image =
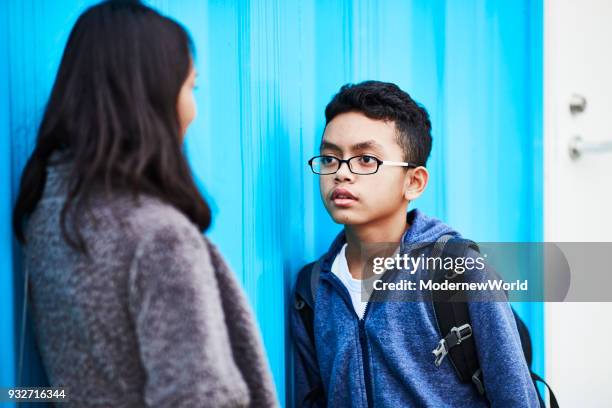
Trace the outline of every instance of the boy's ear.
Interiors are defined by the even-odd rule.
[[[422,194],[426,187],[428,182],[429,176],[427,169],[422,166],[416,167],[418,168],[408,170],[405,177],[404,184],[404,198],[409,201],[411,201],[417,198]]]

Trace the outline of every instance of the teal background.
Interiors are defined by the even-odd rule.
[[[342,83],[373,79],[395,82],[429,110],[432,118],[434,145],[429,167],[432,179],[425,195],[412,205],[444,220],[470,238],[482,241],[542,241],[542,228],[542,2],[522,0],[313,1],[309,0],[272,1],[170,0],[147,2],[183,23],[191,33],[197,49],[199,115],[187,134],[186,150],[194,172],[216,211],[211,236],[223,251],[241,281],[256,312],[281,401],[288,399],[291,391],[291,359],[286,320],[289,294],[297,269],[323,252],[340,229],[328,217],[319,200],[317,181],[305,163],[315,152],[324,126],[323,108]],[[0,220],[0,341],[0,385],[9,386],[15,383],[21,292],[20,249],[13,240],[9,221],[21,171],[33,145],[34,137],[70,28],[90,1],[28,1],[8,0],[0,2]],[[544,373],[543,304],[523,303],[515,305],[530,327],[535,347],[535,372]],[[30,332],[27,344],[25,382],[35,384],[44,381]]]

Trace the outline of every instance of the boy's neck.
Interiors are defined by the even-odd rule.
[[[363,268],[361,256],[361,249],[363,244],[386,243],[400,243],[402,237],[406,231],[410,226],[406,220],[406,212],[407,208],[404,208],[391,216],[368,224],[358,225],[345,225],[345,235],[347,244],[346,253],[347,262],[352,276],[357,279],[362,279],[361,272]]]

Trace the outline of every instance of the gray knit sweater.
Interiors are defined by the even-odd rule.
[[[68,246],[62,237],[59,226],[59,214],[65,199],[65,180],[70,164],[50,164],[43,196],[27,225],[25,259],[30,277],[31,303],[39,347],[51,385],[67,387],[71,407],[270,407],[278,404],[259,334],[245,296],[218,251],[181,212],[155,198],[144,196],[137,203],[128,195],[115,195],[111,198],[99,194],[94,196],[92,212],[97,222],[85,219],[81,231],[91,253],[90,259]],[[56,162],[61,156],[54,154],[51,161]]]

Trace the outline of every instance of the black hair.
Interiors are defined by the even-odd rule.
[[[356,84],[347,84],[341,87],[340,91],[334,96],[325,109],[326,126],[338,115],[349,112],[359,112],[372,119],[394,122],[397,130],[397,140],[404,153],[404,160],[420,165],[425,166],[431,151],[432,140],[431,133],[431,124],[427,110],[412,99],[409,94],[403,91],[396,84],[377,81],[366,81]]]
[[[137,1],[111,0],[90,7],[79,17],[69,36],[52,90],[38,131],[36,144],[23,172],[13,217],[13,228],[18,239],[25,243],[24,224],[40,200],[46,180],[49,158],[54,151],[69,152],[72,162],[68,178],[68,190],[60,221],[63,235],[70,245],[84,252],[88,252],[78,228],[80,214],[90,207],[92,193],[97,186],[102,186],[108,195],[118,190],[131,192],[136,199],[142,193],[155,196],[178,209],[203,231],[211,224],[211,210],[198,190],[182,148],[181,132],[177,106],[179,92],[192,67],[193,45],[188,33],[181,25]],[[66,216],[73,205],[75,212],[76,239],[67,234]]]

